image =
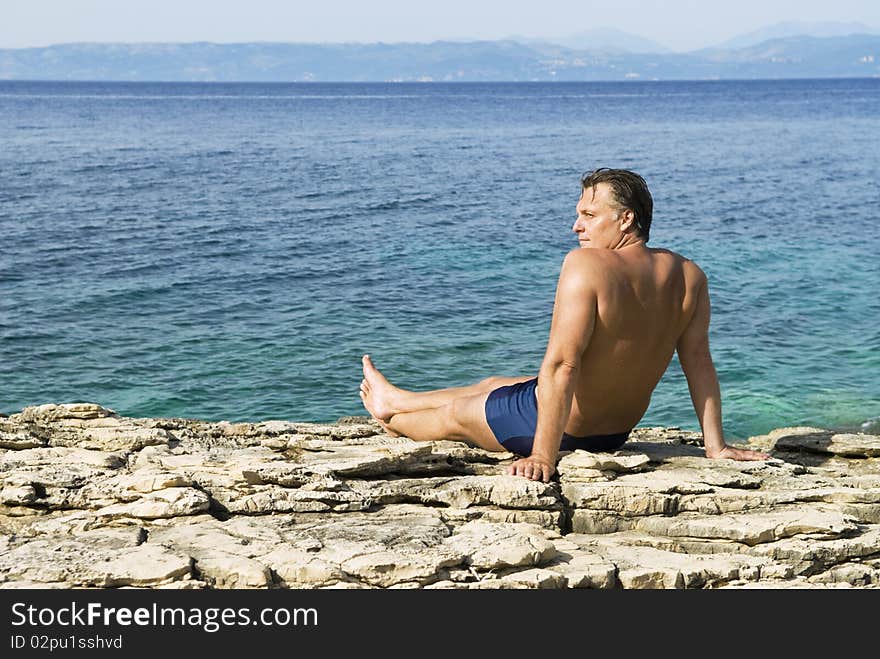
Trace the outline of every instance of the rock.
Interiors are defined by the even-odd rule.
[[[302,452],[295,457],[296,462],[302,465],[306,474],[332,475],[341,478],[364,478],[396,473],[401,474],[418,472],[422,459],[430,456],[432,452],[431,445],[423,443],[410,442],[405,444],[384,447],[365,447],[354,445],[343,445],[331,450],[316,452]]]
[[[27,407],[22,410],[19,415],[15,415],[11,418],[19,418],[24,421],[34,423],[48,423],[67,419],[88,420],[108,417],[116,415],[114,411],[92,403],[69,403],[65,404],[46,404],[38,406]]]
[[[0,457],[0,466],[5,472],[14,467],[46,465],[59,466],[66,468],[74,466],[87,466],[108,469],[116,469],[125,464],[125,457],[119,453],[77,448],[36,448],[7,452]]]
[[[614,535],[595,537],[572,535],[567,539],[590,549],[617,566],[617,578],[622,588],[682,588],[711,587],[739,579],[756,580],[760,578],[762,568],[767,562],[755,557],[729,553],[695,556],[632,544],[632,536],[625,535],[619,538]]]
[[[46,440],[31,434],[28,430],[16,427],[12,424],[7,424],[0,421],[0,449],[8,449],[17,450],[41,447],[46,445]]]
[[[750,446],[774,453],[772,461],[750,462],[705,459],[699,434],[675,429],[639,428],[616,453],[594,454],[578,451],[561,455],[556,478],[547,484],[507,475],[513,454],[489,452],[456,442],[418,442],[385,434],[377,423],[359,417],[330,425],[273,420],[259,423],[207,422],[194,419],[130,419],[94,404],[40,405],[0,419],[0,588],[432,588],[503,589],[567,588],[880,587],[880,457],[876,453],[877,435],[840,433],[814,428],[785,428],[749,440]]]
[[[295,423],[290,426],[288,431],[292,434],[297,434],[318,437],[326,437],[334,439],[347,439],[363,437],[367,437],[381,433],[381,427],[373,423],[349,424],[329,424]]]
[[[302,588],[328,586],[346,581],[348,576],[341,567],[317,557],[314,553],[288,547],[284,547],[272,551],[261,559],[277,574],[281,585],[290,588]]]
[[[559,474],[569,480],[576,479],[579,470],[595,471],[628,472],[637,471],[647,466],[650,460],[646,454],[629,454],[621,452],[616,454],[600,453],[592,453],[581,450],[576,450],[559,459],[557,470]]]
[[[460,564],[463,556],[453,550],[446,551],[442,550],[411,552],[385,550],[355,555],[339,564],[343,572],[356,578],[360,581],[374,586],[389,587],[412,581],[422,584],[436,581],[436,576],[443,567]]]
[[[121,424],[114,427],[96,427],[78,428],[74,434],[68,426],[67,432],[56,431],[48,443],[53,446],[74,446],[85,449],[126,452],[137,451],[147,446],[168,445],[173,436],[166,430]]]
[[[0,456],[0,495],[4,504],[12,506],[32,506],[47,509],[95,508],[111,504],[116,499],[104,486],[126,462],[120,454],[71,448],[38,448],[6,452]]]
[[[194,570],[209,587],[231,589],[258,588],[266,588],[272,583],[271,571],[260,562],[238,555],[216,552],[195,561]]]
[[[169,488],[180,487],[190,487],[194,484],[189,478],[182,474],[147,468],[135,471],[131,473],[114,477],[108,480],[109,485],[121,491],[129,491],[137,493],[148,493]]]
[[[845,583],[854,586],[863,586],[880,583],[880,571],[870,566],[858,563],[846,563],[837,565],[826,571],[808,578],[808,581],[812,583],[834,583],[832,584]]]
[[[697,538],[723,539],[743,543],[750,546],[800,534],[808,534],[835,537],[857,530],[856,525],[841,513],[818,506],[811,507],[800,506],[792,509],[761,513],[729,515],[693,516],[682,514],[675,518],[661,517],[650,517],[639,520],[635,525],[636,529],[653,535],[682,536]]]
[[[155,586],[169,581],[181,579],[190,574],[190,558],[157,545],[137,544],[137,538],[127,531],[116,529],[97,529],[82,534],[78,537],[41,538],[17,545],[0,555],[0,582],[27,581],[36,584],[62,584],[66,587],[84,587]]]
[[[568,506],[577,509],[586,509],[612,511],[621,516],[666,515],[673,515],[677,513],[680,495],[654,491],[646,486],[623,484],[614,481],[603,483],[591,483],[567,482],[563,485],[562,494]]]
[[[812,432],[800,432],[783,435],[776,438],[775,447],[776,451],[804,451],[823,454],[829,454],[853,458],[875,457],[880,456],[880,436],[861,433],[855,434],[833,434],[827,431],[814,431]]]
[[[344,582],[374,587],[389,587],[407,582],[428,583],[439,580],[440,574],[446,567],[462,563],[465,557],[442,543],[450,532],[438,514],[412,506],[392,506],[376,513],[350,513],[328,517],[312,513],[272,516],[262,521],[253,519],[224,522],[200,518],[194,523],[184,525],[171,519],[162,528],[151,528],[148,540],[190,555],[196,560],[196,568],[210,558],[209,565],[229,565],[229,555],[246,558],[252,575],[258,575],[256,563],[277,574],[277,584],[292,587],[324,587]],[[230,574],[220,579],[216,573],[201,576],[216,588],[232,583]],[[251,584],[255,583],[256,576],[251,576]],[[376,535],[375,528],[383,529]]]
[[[270,485],[251,488],[247,491],[209,489],[212,495],[227,514],[258,515],[291,512],[325,512],[334,511],[339,512],[364,510],[370,507],[371,501],[358,493],[350,491],[313,491],[301,489],[291,489]]]
[[[554,570],[535,568],[526,570],[518,571],[510,573],[499,578],[499,581],[506,584],[513,584],[535,589],[554,589],[565,588],[567,584],[566,576]]]
[[[565,577],[567,588],[582,588],[607,589],[615,587],[617,580],[617,566],[612,562],[597,554],[581,552],[577,546],[572,554],[561,552],[545,568],[558,573]]]
[[[29,485],[9,486],[3,487],[0,491],[0,502],[7,505],[14,505],[18,506],[27,505],[35,502],[39,496],[33,485]]]
[[[526,524],[497,524],[479,520],[470,522],[457,529],[456,533],[445,541],[446,546],[467,556],[466,563],[477,569],[490,570],[501,568],[523,566],[539,566],[553,558],[556,554],[555,546],[542,535],[539,528]]]
[[[95,570],[100,576],[94,579],[94,585],[108,587],[131,586],[145,586],[158,585],[179,579],[190,574],[190,561],[186,558],[155,545],[144,544],[95,566]]]
[[[444,521],[454,526],[460,526],[467,522],[479,519],[484,521],[498,523],[527,523],[557,532],[561,531],[565,522],[565,511],[561,509],[552,511],[538,510],[507,509],[496,506],[481,506],[465,508],[450,508],[440,509],[441,514]]]
[[[719,587],[721,588],[752,589],[816,589],[839,588],[850,588],[849,584],[839,583],[816,583],[802,578],[785,580],[775,579],[764,580],[759,583],[736,581]]]
[[[377,504],[412,502],[428,504],[442,504],[456,508],[493,504],[518,509],[551,509],[561,507],[559,493],[549,485],[513,476],[497,475],[493,476],[465,476],[454,478],[399,479],[387,481],[353,482],[352,487]]]
[[[803,537],[785,538],[776,542],[757,545],[747,550],[750,554],[767,557],[790,565],[796,574],[814,574],[831,568],[836,565],[850,562],[855,559],[867,558],[880,554],[880,530],[876,527],[869,527],[860,534],[850,537],[828,539]]]
[[[571,521],[571,532],[582,534],[607,534],[632,529],[635,525],[635,519],[612,512],[583,509],[577,509],[572,512]]]
[[[96,511],[96,515],[103,517],[112,517],[125,516],[145,519],[168,518],[189,515],[194,515],[208,510],[210,505],[209,499],[205,493],[190,487],[173,487],[152,492],[131,503],[110,505]]]

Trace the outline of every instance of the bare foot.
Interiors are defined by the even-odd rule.
[[[368,381],[364,379],[361,384],[361,389],[359,393],[365,407],[369,410],[367,400],[370,389]],[[380,424],[386,433],[392,437],[400,437],[400,434],[393,430],[387,422],[375,416],[371,417]]]
[[[364,406],[370,414],[381,422],[388,422],[393,415],[401,411],[395,404],[399,395],[399,389],[390,383],[374,365],[368,355],[364,355],[362,359],[364,378],[361,384],[361,396]]]

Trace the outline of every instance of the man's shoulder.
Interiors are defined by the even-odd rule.
[[[653,253],[663,255],[668,257],[680,264],[683,269],[690,272],[695,276],[702,277],[706,276],[702,268],[692,259],[681,254],[666,248],[651,248]]]
[[[564,261],[567,262],[589,262],[595,258],[599,250],[577,247],[570,250],[566,255]]]
[[[693,260],[683,255],[672,250],[667,248],[652,247],[648,249],[655,254],[662,254],[667,255],[677,260],[685,262],[693,262]]]
[[[575,248],[566,255],[563,262],[563,273],[573,274],[576,272],[585,274],[588,273],[596,274],[607,269],[609,265],[609,257],[604,252],[610,252],[613,250],[603,250],[595,249]]]
[[[605,259],[595,253],[599,250],[576,248],[567,253],[563,261],[560,274],[560,284],[574,287],[582,291],[588,290],[595,290],[607,279],[606,267],[604,263]]]

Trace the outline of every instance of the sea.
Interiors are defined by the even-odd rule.
[[[398,386],[418,390],[464,385],[494,375],[536,374],[545,350],[560,264],[577,243],[572,228],[582,172],[599,167],[624,167],[642,173],[654,193],[655,211],[649,246],[669,248],[698,262],[709,277],[712,304],[711,349],[721,385],[725,434],[734,441],[786,426],[809,425],[845,431],[880,432],[880,78],[688,82],[275,84],[46,82],[0,81],[0,414],[50,402],[96,402],[126,416],[242,421],[276,419],[323,422],[364,413],[358,394],[364,353]],[[684,376],[673,359],[640,425],[699,429]]]

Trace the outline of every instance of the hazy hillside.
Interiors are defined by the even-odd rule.
[[[772,39],[781,39],[798,36],[829,37],[847,36],[853,34],[878,34],[877,30],[872,29],[864,23],[856,22],[816,22],[790,21],[775,24],[758,30],[741,35],[717,45],[718,49],[734,49],[750,47]]]
[[[640,53],[574,49],[559,45],[496,41],[377,44],[210,43],[102,44],[68,44],[26,49],[0,49],[0,79],[61,80],[194,81],[517,81],[660,79],[850,77],[880,76],[880,36],[864,34],[830,38],[798,37],[771,40],[739,49],[715,49],[689,53]]]
[[[510,37],[509,40],[538,47],[548,44],[565,47],[575,50],[585,50],[621,53],[625,52],[634,53],[666,53],[672,51],[655,41],[610,27],[603,27],[578,32],[564,37],[552,38],[540,38]]]

